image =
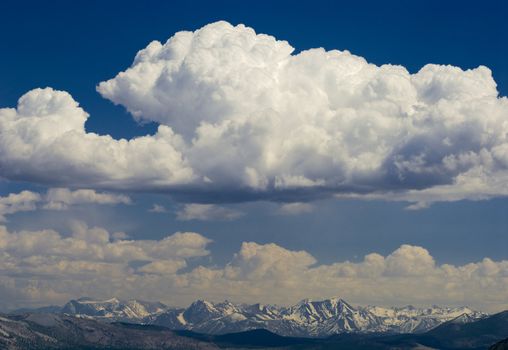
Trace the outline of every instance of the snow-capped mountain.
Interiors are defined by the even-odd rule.
[[[149,318],[168,310],[167,306],[159,302],[150,302],[135,300],[122,301],[116,298],[112,298],[107,300],[95,300],[88,298],[81,298],[76,300],[72,300],[65,304],[60,311],[62,313],[87,317],[85,316],[101,319],[110,319],[116,321],[121,321],[142,322]]]
[[[480,349],[505,349],[501,345],[489,348],[489,346],[505,338],[508,331],[508,310],[488,317],[474,320],[460,316],[422,334],[409,334],[401,337],[390,333],[372,335],[368,334],[357,334],[353,337],[341,334],[319,339],[283,337],[261,329],[225,335],[205,335],[193,332],[170,331],[166,328],[150,325],[131,324],[122,322],[102,322],[89,317],[79,317],[58,313],[47,313],[41,312],[10,315],[0,315],[0,349],[11,350],[105,349],[114,350],[132,349],[147,350],[161,349],[184,350],[238,349],[255,348],[315,350],[320,349],[376,349],[380,350],[399,349],[447,349],[451,350]],[[203,306],[220,310],[221,306],[236,315],[238,310],[230,310],[231,303],[212,304],[201,301],[193,305],[198,309]],[[324,307],[341,304],[340,300],[314,302],[314,307],[319,303]],[[245,306],[245,308],[256,312],[271,309],[257,304],[255,307]],[[304,319],[311,314],[317,315],[313,312],[301,314]],[[308,303],[303,301],[303,309],[307,309]],[[409,312],[415,312],[414,307]]]
[[[455,308],[434,306],[427,308],[417,308],[412,306],[398,307],[381,307],[377,306],[355,307],[340,298],[334,298],[318,301],[306,299],[292,306],[286,307],[257,304],[238,304],[227,301],[216,303],[203,300],[194,301],[188,308],[171,308],[159,302],[147,302],[135,300],[122,301],[115,298],[104,300],[93,300],[88,297],[70,301],[57,312],[85,318],[92,318],[105,321],[119,321],[157,325],[176,330],[190,330],[201,333],[212,334],[223,334],[258,329],[265,329],[283,336],[312,337],[323,337],[335,334],[348,333],[423,333],[445,322],[452,320],[458,323],[467,323],[486,316],[485,314],[466,307]]]
[[[407,306],[399,308],[386,308],[374,306],[370,306],[363,308],[374,315],[382,321],[383,326],[390,330],[392,329],[396,332],[401,333],[422,333],[431,329],[443,323],[451,320],[460,319],[464,322],[470,322],[486,316],[486,314],[473,310],[467,307],[458,307],[454,308],[446,307],[433,306],[429,308],[416,308],[412,306]]]
[[[186,329],[209,334],[222,334],[263,328],[283,336],[320,337],[343,333],[421,333],[429,330],[447,321],[459,318],[462,323],[482,318],[485,314],[470,309],[466,307],[452,308],[435,306],[430,308],[417,308],[410,306],[399,308],[387,308],[370,306],[366,307],[353,307],[344,300],[336,298],[319,301],[304,300],[294,306],[286,307],[256,304],[252,305],[234,304],[230,302],[214,303],[200,300],[195,302],[185,309],[174,309],[168,310],[151,319],[150,323],[165,326],[174,329]]]

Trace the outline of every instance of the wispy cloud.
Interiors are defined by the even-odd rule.
[[[157,204],[153,204],[153,206],[147,211],[154,213],[167,213],[168,211],[164,206]]]
[[[182,209],[177,212],[177,219],[184,221],[192,220],[215,221],[228,221],[237,219],[245,215],[241,211],[219,206],[211,204],[185,204]]]
[[[314,206],[312,204],[303,202],[295,202],[293,203],[286,203],[281,205],[278,209],[278,214],[283,215],[298,215],[303,214],[310,213],[314,210]]]

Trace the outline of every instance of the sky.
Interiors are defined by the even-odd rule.
[[[341,297],[354,304],[405,305],[467,305],[490,312],[508,309],[508,89],[507,5],[503,1],[465,2],[414,1],[314,2],[310,5],[283,1],[174,3],[170,2],[88,1],[39,3],[28,1],[0,3],[0,214],[0,309],[62,303],[81,296],[135,298],[161,301],[180,306],[201,299],[288,304],[306,298]]]

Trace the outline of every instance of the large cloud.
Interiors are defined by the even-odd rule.
[[[499,96],[490,70],[484,66],[465,71],[453,66],[428,65],[412,75],[404,67],[391,65],[376,66],[346,51],[313,49],[294,54],[289,44],[240,25],[217,22],[193,32],[178,32],[164,44],[155,41],[139,52],[130,68],[98,86],[98,91],[113,102],[124,106],[139,121],[156,121],[160,126],[157,134],[127,141],[85,132],[84,125],[87,115],[68,94],[49,89],[32,91],[20,99],[17,109],[0,109],[0,173],[6,177],[63,185],[144,190],[165,190],[186,195],[189,201],[226,201],[264,198],[297,202],[325,194],[382,195],[389,193],[398,198],[425,203],[439,200],[476,199],[508,194],[503,181],[508,173],[508,98]],[[411,198],[400,195],[411,192]]]
[[[197,233],[177,233],[160,240],[127,240],[120,235],[112,234],[101,228],[90,228],[80,222],[73,227],[72,236],[65,236],[51,230],[11,232],[0,226],[0,299],[5,307],[33,304],[61,303],[70,298],[82,296],[157,299],[171,304],[184,305],[198,298],[210,298],[216,301],[226,299],[242,302],[255,302],[289,304],[303,298],[318,298],[340,296],[359,304],[401,305],[410,303],[419,305],[440,304],[458,305],[465,304],[488,311],[507,309],[506,296],[508,292],[508,261],[494,261],[488,258],[481,261],[462,265],[437,264],[428,251],[422,247],[403,245],[387,256],[372,252],[358,262],[340,261],[328,265],[320,264],[309,252],[289,250],[275,244],[243,243],[238,253],[223,267],[196,261],[200,257],[208,257],[207,245],[212,241]]]

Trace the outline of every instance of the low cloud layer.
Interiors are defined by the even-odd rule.
[[[50,185],[152,191],[170,191],[190,202],[209,201],[221,202],[260,199],[300,202],[327,195],[390,196],[419,203],[418,208],[440,200],[479,199],[508,195],[504,180],[508,177],[508,98],[499,96],[490,70],[483,66],[465,71],[457,67],[429,64],[413,75],[401,66],[390,65],[376,66],[346,51],[313,49],[294,54],[290,44],[241,25],[217,22],[193,32],[179,32],[165,43],[154,41],[136,55],[132,66],[112,79],[99,84],[97,90],[104,97],[124,107],[139,121],[151,121],[161,124],[155,135],[126,140],[87,132],[84,127],[88,115],[68,93],[49,89],[33,89],[20,99],[17,108],[0,109],[0,175],[13,180],[26,180]]]
[[[117,194],[101,192],[97,192],[89,189],[70,190],[65,188],[49,188],[45,194],[41,194],[26,190],[19,193],[12,193],[6,196],[0,198],[0,222],[6,221],[6,216],[14,213],[26,211],[33,211],[40,208],[52,210],[64,210],[74,205],[87,204],[113,205],[118,204],[130,204],[131,200],[128,196]]]
[[[211,241],[200,234],[188,232],[171,234],[160,240],[129,240],[120,233],[111,234],[102,228],[90,228],[80,222],[74,226],[70,237],[51,230],[10,232],[4,227],[0,227],[0,298],[6,307],[60,303],[79,296],[137,298],[160,300],[173,305],[185,305],[198,298],[217,300],[228,299],[241,302],[255,302],[289,304],[306,297],[317,298],[340,296],[359,304],[399,305],[404,304],[428,305],[432,304],[467,305],[489,311],[507,309],[506,297],[508,290],[508,261],[494,261],[489,258],[459,266],[437,263],[427,250],[419,246],[403,245],[387,256],[372,252],[358,262],[340,261],[328,265],[320,264],[309,252],[289,250],[275,244],[263,244],[244,242],[228,264],[221,267],[207,261],[210,257],[207,247]]]

